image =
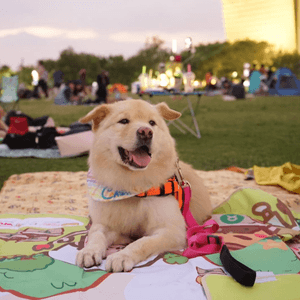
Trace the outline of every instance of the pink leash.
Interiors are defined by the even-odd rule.
[[[189,207],[191,198],[191,189],[189,183],[183,180],[182,181],[182,188],[184,192],[184,202],[183,215],[185,219],[188,228],[187,233],[188,248],[183,252],[183,256],[185,256],[189,258],[193,258],[198,256],[216,253],[220,252],[224,243],[223,238],[215,235],[212,235],[219,229],[219,225],[215,221],[211,219],[207,221],[200,227],[197,222],[193,216]]]
[[[191,188],[189,183],[183,179],[179,165],[177,165],[178,171],[181,178],[181,186],[184,192],[184,200],[183,215],[185,219],[187,227],[187,236],[188,246],[182,255],[188,258],[194,258],[199,256],[217,253],[220,253],[220,259],[224,268],[236,281],[245,286],[250,287],[254,285],[256,278],[256,272],[240,262],[233,257],[224,242],[223,238],[214,234],[219,229],[219,225],[215,221],[211,219],[207,221],[201,226],[197,223],[190,210],[189,206],[191,198]]]

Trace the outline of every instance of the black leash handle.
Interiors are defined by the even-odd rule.
[[[251,287],[254,285],[256,278],[256,272],[240,262],[233,257],[228,249],[226,245],[223,245],[222,250],[221,248],[220,258],[223,265],[225,269],[236,281],[242,285],[247,287]]]

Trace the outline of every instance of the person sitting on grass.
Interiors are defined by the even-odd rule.
[[[82,104],[83,99],[85,96],[84,86],[80,80],[75,80],[74,83],[73,98],[73,102],[75,101],[78,105]]]
[[[66,85],[63,87],[55,98],[54,101],[55,104],[60,105],[75,105],[80,104],[82,99],[82,95],[80,94],[80,90],[78,86],[76,90],[76,81],[68,81]]]

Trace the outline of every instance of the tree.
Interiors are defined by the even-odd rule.
[[[127,61],[127,70],[129,73],[128,79],[129,79],[128,85],[132,82],[137,80],[138,76],[141,74],[143,66],[146,66],[146,70],[157,70],[159,63],[169,61],[170,55],[172,54],[168,50],[163,48],[164,41],[162,41],[159,37],[155,36],[151,39],[147,38],[145,45],[135,56],[130,57]]]
[[[97,79],[97,75],[103,70],[109,71],[110,77],[110,83],[121,83],[130,86],[132,82],[137,80],[142,71],[142,67],[145,66],[148,72],[151,68],[154,74],[157,69],[160,62],[165,63],[169,61],[171,54],[171,50],[164,48],[164,41],[157,36],[147,37],[144,47],[134,55],[127,59],[121,55],[105,57],[87,53],[77,53],[70,47],[62,51],[58,60],[44,60],[45,66],[49,73],[50,80],[55,70],[61,70],[64,74],[64,81],[79,79],[79,71],[83,68],[87,70],[86,78],[86,82],[89,86]],[[237,71],[240,78],[243,72],[243,65],[247,62],[251,64],[256,63],[257,65],[264,64],[269,67],[274,65],[277,68],[285,66],[291,69],[296,75],[300,76],[300,55],[296,53],[289,54],[283,53],[276,53],[271,45],[266,42],[259,42],[248,40],[243,40],[232,43],[226,42],[222,43],[218,42],[205,45],[201,43],[195,47],[195,52],[192,56],[190,52],[185,50],[180,53],[185,69],[188,62],[190,63],[197,79],[203,80],[207,71],[212,71],[214,75],[220,78],[223,76],[230,78],[233,72]],[[31,85],[31,67],[24,67],[19,73],[20,81]]]
[[[24,83],[27,88],[32,88],[32,78],[31,73],[33,69],[33,67],[29,67],[23,66],[17,74],[18,74],[19,78],[19,83]]]
[[[291,69],[292,72],[299,78],[300,78],[300,54],[296,52],[292,53],[283,53],[281,52],[274,58],[273,65],[276,68],[285,67]]]
[[[275,55],[271,45],[266,42],[257,42],[249,40],[244,40],[233,43],[226,42],[224,43],[217,43],[205,45],[200,45],[195,48],[196,52],[191,61],[192,68],[195,73],[197,78],[203,80],[207,71],[212,71],[214,75],[219,78],[223,76],[230,78],[234,71],[238,72],[240,78],[243,73],[243,66],[245,62],[252,64],[255,62],[257,65],[264,64],[269,66],[273,64],[273,59]]]
[[[97,76],[106,65],[106,58],[98,57],[92,54],[82,53],[76,54],[73,48],[69,47],[69,48],[65,50],[60,53],[60,57],[57,62],[56,66],[57,70],[61,70],[64,74],[64,81],[79,79],[79,72],[82,68],[87,70],[87,74],[86,81],[88,85],[92,84],[92,82],[96,80]]]

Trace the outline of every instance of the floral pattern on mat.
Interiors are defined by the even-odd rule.
[[[88,200],[86,192],[86,172],[40,172],[38,173],[27,173],[19,175],[12,175],[5,183],[0,194],[0,213],[21,213],[25,214],[36,213],[51,213],[88,216]]]
[[[88,201],[86,181],[87,172],[50,172],[28,173],[17,175],[12,175],[5,183],[0,193],[0,213],[20,213],[24,214],[37,213],[46,213],[65,214],[83,216],[88,216]],[[212,204],[214,208],[226,200],[235,191],[243,187],[258,188],[278,198],[290,208],[300,212],[300,195],[289,192],[281,187],[273,186],[260,186],[253,180],[245,180],[245,175],[240,172],[235,172],[227,170],[219,170],[217,171],[197,171],[198,175],[203,179],[211,197]]]

